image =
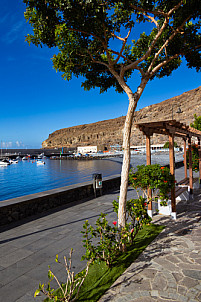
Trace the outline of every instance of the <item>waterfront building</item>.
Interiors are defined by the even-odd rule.
[[[98,149],[98,147],[96,146],[84,146],[82,147],[77,147],[77,152],[82,154],[91,153],[97,153]]]
[[[169,149],[163,148],[164,144],[154,144],[152,145],[151,146],[151,151],[152,153],[157,152],[166,152],[168,151],[169,153]],[[144,145],[140,146],[140,145],[136,146],[132,146],[130,147],[131,153],[135,154],[140,153],[146,153],[146,146]],[[175,148],[174,147],[175,151],[180,151],[180,148]]]

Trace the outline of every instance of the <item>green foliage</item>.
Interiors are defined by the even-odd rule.
[[[64,259],[64,264],[61,263],[58,258],[58,255],[56,255],[55,262],[63,265],[67,274],[66,283],[64,284],[59,282],[58,278],[55,276],[53,272],[49,269],[48,273],[48,277],[49,281],[47,285],[39,283],[39,287],[35,292],[34,297],[36,297],[41,293],[48,297],[45,301],[61,301],[70,302],[77,301],[77,298],[82,285],[88,273],[90,262],[87,263],[86,269],[82,271],[75,276],[74,272],[71,271],[72,263],[72,257],[73,249],[71,249],[69,255],[69,259],[67,260],[65,256]],[[51,288],[50,284],[53,279],[55,279],[57,284],[59,288],[55,290],[56,289]]]
[[[192,147],[192,167],[193,171],[198,172],[199,170],[199,149],[198,145],[194,144],[190,147]],[[187,165],[189,168],[189,152],[187,149]]]
[[[86,259],[98,262],[102,261],[106,262],[109,267],[120,252],[119,243],[117,239],[118,235],[118,229],[115,221],[114,226],[110,226],[105,218],[106,214],[101,213],[100,217],[96,220],[96,228],[93,228],[86,220],[83,226],[84,231],[82,231],[83,237],[84,238],[83,243],[84,248],[85,247],[86,251],[85,255],[82,256],[82,260]],[[98,240],[94,245],[93,238],[97,238]]]
[[[150,225],[146,225],[143,229],[139,231],[134,241],[134,245],[129,247],[125,253],[119,255],[116,259],[113,266],[108,267],[104,261],[96,262],[90,265],[88,273],[80,289],[79,294],[76,300],[78,302],[93,302],[98,301],[101,297],[110,287],[115,281],[133,262],[142,252],[156,237],[163,229],[165,227],[151,224]],[[44,301],[49,302],[53,302],[53,299],[48,298]],[[61,296],[62,297],[61,289],[58,289],[54,292],[60,292]],[[61,299],[56,301],[65,301],[64,298],[59,298]],[[59,295],[59,293],[56,294]]]
[[[90,265],[89,272],[81,288],[77,302],[85,302],[87,301],[92,302],[98,301],[101,297],[112,285],[118,277],[122,275],[125,270],[129,267],[142,252],[154,239],[161,232],[164,227],[157,225],[152,224],[144,226],[138,233],[134,240],[133,245],[129,246],[126,252],[120,254],[116,259],[111,267],[108,267],[105,262],[96,263],[96,262]]]
[[[147,207],[148,203],[146,199],[140,196],[138,199],[132,199],[127,201],[126,206],[126,225],[130,232],[130,235],[128,236],[129,240],[129,243],[133,244],[133,241],[135,237],[139,231],[143,226],[148,224],[151,222],[151,218],[148,216],[147,211]],[[114,200],[113,203],[113,207],[114,211],[118,216],[118,214],[119,203],[118,202]]]
[[[133,170],[130,171],[129,177],[129,181],[130,185],[138,191],[140,189],[142,190],[144,195],[148,198],[148,189],[152,189],[152,198],[154,199],[157,197],[164,201],[162,205],[166,205],[166,201],[167,201],[169,197],[168,195],[174,186],[175,181],[174,177],[170,172],[169,168],[165,167],[161,167],[160,165],[156,164],[152,165],[146,165],[137,166],[137,171]]]
[[[194,122],[190,124],[190,126],[196,129],[201,131],[201,116],[197,117],[196,113],[195,115],[194,113]]]
[[[163,147],[165,149],[169,149],[169,142],[166,142]],[[177,148],[179,147],[177,143],[175,141],[174,143],[174,147]]]
[[[193,144],[192,147],[192,165],[193,171],[198,172],[199,170],[199,146],[195,144]],[[196,116],[198,115],[194,114],[194,122],[190,124],[190,126],[196,129],[201,131],[201,116]],[[187,149],[187,164],[189,168],[189,153]]]
[[[143,226],[150,223],[151,219],[147,213],[147,204],[145,198],[140,197],[139,199],[132,199],[127,202],[126,206],[127,220],[126,227],[118,229],[117,225],[117,221],[113,221],[113,226],[110,226],[106,218],[106,214],[101,213],[100,217],[96,220],[96,228],[91,226],[87,220],[83,226],[84,231],[82,231],[83,237],[83,245],[86,250],[85,255],[83,255],[82,260],[86,259],[100,263],[101,261],[105,261],[108,266],[112,266],[117,258],[121,253],[121,247],[124,245],[128,246],[132,245],[137,234],[141,230]],[[119,205],[117,201],[113,201],[113,206],[114,210],[118,215],[118,209]]]
[[[127,82],[135,70],[140,70],[142,76],[147,79],[160,78],[168,76],[179,67],[184,56],[189,68],[196,67],[197,71],[201,69],[201,57],[200,53],[201,47],[200,27],[201,1],[195,0],[183,0],[179,6],[180,1],[170,0],[157,1],[153,0],[146,1],[142,0],[122,1],[89,0],[85,1],[71,0],[22,0],[26,5],[25,18],[33,28],[33,33],[27,35],[26,41],[40,47],[44,45],[57,48],[53,57],[53,65],[56,70],[61,72],[64,79],[69,80],[74,76],[82,76],[86,79],[82,85],[86,91],[97,86],[102,93],[112,86],[121,93],[125,88],[120,79]],[[138,37],[134,34],[140,30],[141,23],[147,23],[147,32],[142,32]],[[170,14],[165,23],[165,17]]]

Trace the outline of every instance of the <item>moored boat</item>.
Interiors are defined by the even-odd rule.
[[[44,165],[46,163],[43,161],[36,161],[36,164],[39,165]]]
[[[1,159],[0,162],[0,166],[6,166],[10,165],[10,162],[6,159]]]
[[[11,159],[9,160],[10,164],[17,164],[18,162],[19,161],[15,159]]]

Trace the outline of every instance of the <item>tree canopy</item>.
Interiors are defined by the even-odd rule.
[[[201,48],[200,25],[201,1],[195,0],[134,0],[128,1],[90,0],[23,0],[27,6],[25,17],[33,27],[33,34],[27,35],[26,40],[38,46],[46,45],[50,47],[57,47],[59,51],[53,58],[53,67],[62,73],[65,79],[70,80],[74,74],[77,78],[80,74],[86,78],[82,85],[87,90],[98,86],[101,93],[113,86],[117,91],[122,92],[124,83],[120,83],[117,79],[121,78],[125,82],[130,78],[134,70],[138,70],[142,76],[151,79],[170,75],[181,63],[182,57],[186,59],[188,67],[194,67],[199,71],[201,67],[201,57],[200,52]],[[139,26],[148,21],[148,33],[142,31],[136,39],[135,31]]]
[[[169,142],[166,142],[163,147],[165,149],[169,149]],[[174,141],[174,146],[175,148],[179,148],[178,144],[175,142]]]
[[[121,177],[121,183],[119,203],[119,226],[125,226],[126,202],[130,161],[130,139],[134,113],[138,102],[148,82],[156,77],[161,78],[169,75],[180,66],[184,58],[189,68],[195,67],[198,72],[201,68],[201,40],[200,29],[201,1],[195,0],[115,0],[23,0],[27,7],[25,17],[33,28],[33,33],[26,36],[27,42],[40,46],[56,47],[53,59],[53,65],[56,70],[62,73],[63,78],[69,80],[74,76],[82,76],[86,79],[81,83],[85,90],[98,87],[101,93],[112,87],[118,92],[125,92],[129,100],[128,111],[126,117],[123,135],[123,146],[124,154]]]
[[[191,127],[201,131],[201,116],[196,116],[198,115],[194,114],[194,122],[190,124]]]

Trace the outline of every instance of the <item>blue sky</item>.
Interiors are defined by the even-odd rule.
[[[2,0],[1,4],[0,19],[0,89],[1,106],[0,115],[0,139],[3,147],[12,148],[20,147],[35,148],[40,148],[43,140],[47,139],[49,134],[59,129],[76,125],[85,124],[118,117],[126,114],[127,111],[128,101],[126,94],[117,94],[112,88],[106,93],[100,95],[98,89],[85,92],[81,86],[82,79],[74,79],[69,82],[62,79],[60,75],[53,69],[51,59],[54,53],[54,49],[40,48],[30,46],[25,41],[25,34],[30,33],[30,29],[24,18],[25,5],[19,0]],[[152,81],[147,85],[138,105],[138,109],[164,100],[180,94],[186,91],[196,88],[201,85],[201,74],[189,69],[183,64],[178,70],[173,73],[171,77]],[[133,88],[137,87],[134,80]]]

